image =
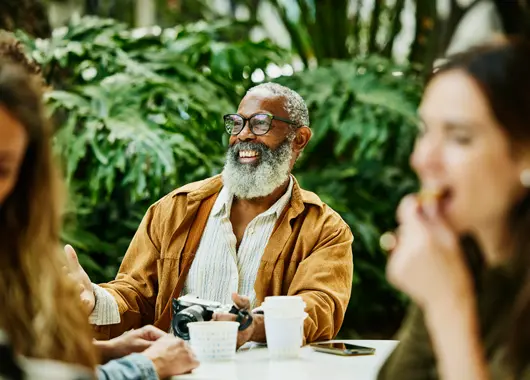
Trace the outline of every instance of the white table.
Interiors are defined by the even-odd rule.
[[[380,368],[388,356],[397,345],[398,341],[380,340],[344,340],[343,342],[377,348],[375,355],[346,357],[316,352],[312,348],[305,346],[302,350],[301,357],[294,360],[274,361],[269,359],[267,349],[263,347],[257,347],[238,351],[235,360],[227,362],[204,362],[191,374],[171,378],[177,380],[191,379],[212,380],[228,379],[233,380],[239,379],[244,380],[314,380],[318,379],[333,380],[374,380]]]

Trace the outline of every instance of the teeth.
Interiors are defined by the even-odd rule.
[[[256,151],[250,150],[243,150],[239,152],[239,157],[250,158],[250,157],[254,157],[258,156],[258,153]]]

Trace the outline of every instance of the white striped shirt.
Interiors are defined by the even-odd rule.
[[[293,181],[291,177],[287,192],[270,208],[253,219],[247,226],[240,244],[239,249],[236,248],[237,242],[230,220],[230,214],[234,196],[224,186],[219,195],[210,214],[197,251],[181,294],[191,294],[205,300],[220,302],[224,304],[232,304],[231,296],[233,292],[250,297],[251,307],[257,307],[254,286],[262,256],[276,223],[282,212],[290,200],[293,186]]]
[[[249,297],[252,309],[257,306],[254,285],[262,256],[278,219],[291,198],[294,181],[291,176],[289,185],[285,194],[269,209],[256,217],[248,224],[238,251],[236,247],[237,241],[229,217],[234,196],[224,187],[220,192],[210,214],[181,295],[186,294],[191,294],[205,300],[220,302],[224,304],[232,304],[231,294],[235,292]],[[96,297],[96,305],[90,317],[90,323],[97,325],[105,325],[119,323],[120,317],[117,302],[109,292],[93,283],[94,290]]]

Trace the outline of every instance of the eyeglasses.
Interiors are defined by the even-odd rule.
[[[228,134],[233,135],[238,135],[243,130],[246,123],[248,122],[251,132],[255,135],[264,135],[270,130],[273,120],[277,120],[282,121],[291,125],[297,125],[293,121],[270,114],[263,113],[253,114],[250,118],[246,118],[238,114],[228,114],[223,116],[225,128]]]

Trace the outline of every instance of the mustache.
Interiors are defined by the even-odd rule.
[[[265,157],[270,155],[274,151],[263,143],[257,142],[252,143],[248,142],[239,142],[230,146],[228,153],[232,158],[237,160],[239,156],[240,151],[245,150],[252,150],[257,151],[260,157]]]

